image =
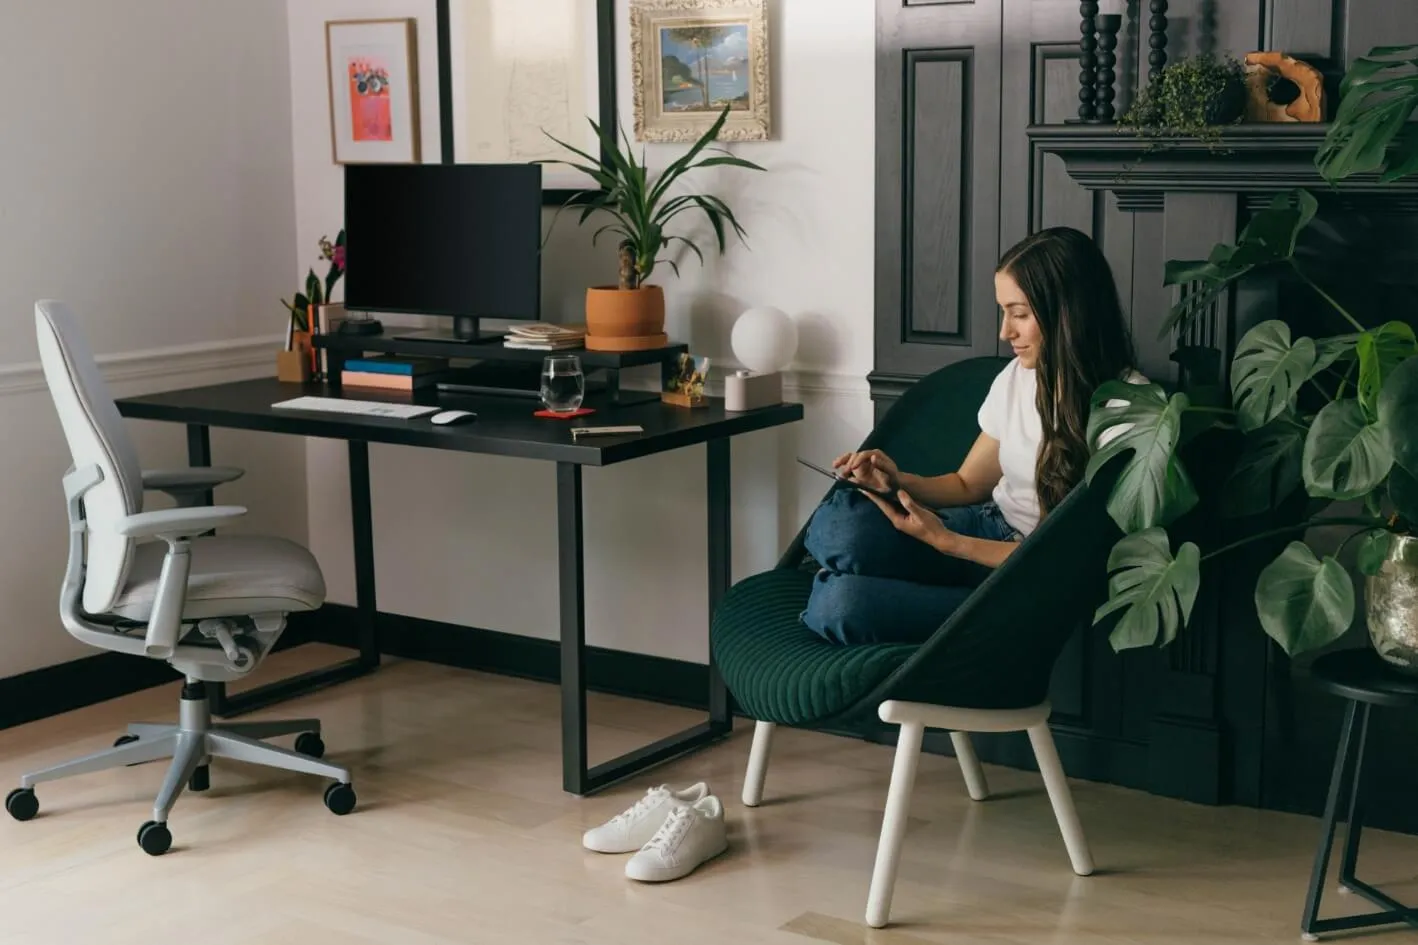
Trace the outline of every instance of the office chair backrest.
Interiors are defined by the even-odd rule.
[[[83,497],[87,529],[86,570],[82,601],[85,612],[106,613],[124,586],[132,560],[134,542],[114,532],[113,523],[124,516],[141,511],[143,498],[141,465],[113,399],[70,307],[61,301],[40,300],[34,309],[41,365],[76,469],[95,464],[102,472],[102,481]]]

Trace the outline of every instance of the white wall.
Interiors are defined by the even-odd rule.
[[[0,517],[0,588],[5,630],[0,635],[0,678],[91,653],[63,632],[56,610],[67,542],[60,477],[70,462],[37,365],[33,316],[34,300],[54,296],[73,303],[118,395],[272,373],[283,312],[275,300],[295,288],[289,93],[284,0],[202,3],[183,1],[6,0],[1,6],[0,56],[12,81],[0,102],[0,329],[0,441],[6,444]],[[253,508],[243,527],[305,538],[303,478],[304,454],[299,441],[216,432],[212,435],[216,460],[247,466],[248,478],[220,492],[221,499]],[[131,426],[146,466],[185,465],[184,431],[171,425],[136,423]]]
[[[726,256],[682,267],[683,278],[656,274],[666,288],[668,331],[696,351],[726,363],[732,318],[751,304],[775,304],[797,318],[803,335],[790,396],[806,404],[806,422],[737,439],[733,443],[734,577],[771,566],[822,492],[822,485],[792,461],[797,454],[826,458],[858,442],[872,421],[865,377],[871,367],[873,283],[874,14],[871,4],[856,0],[778,0],[772,25],[775,141],[732,145],[734,151],[768,168],[768,174],[704,171],[688,185],[726,198],[749,232],[751,249],[732,244]],[[371,449],[378,600],[382,610],[540,637],[557,636],[554,468],[545,463],[389,448]],[[702,542],[683,538],[705,522],[703,448],[694,448],[585,473],[588,640],[596,644],[697,661],[705,661],[706,553]],[[433,0],[289,0],[298,249],[339,226],[341,172],[330,160],[321,30],[326,19],[366,16],[417,17],[426,160],[438,159],[435,31]],[[355,600],[343,446],[311,441],[308,453],[310,537],[336,601]],[[563,217],[544,257],[544,295],[549,319],[578,318],[586,285],[611,279],[615,267],[606,247],[590,249],[590,231]],[[627,128],[631,128],[628,3],[619,0],[619,106]],[[680,148],[650,145],[647,159],[656,170],[674,159]]]

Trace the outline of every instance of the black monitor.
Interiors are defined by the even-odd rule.
[[[541,166],[530,164],[353,164],[345,166],[345,216],[346,246],[345,305],[349,310],[452,317],[452,331],[432,334],[467,341],[489,340],[478,329],[478,319],[540,320]]]

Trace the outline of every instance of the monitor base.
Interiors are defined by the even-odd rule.
[[[506,332],[481,332],[478,317],[458,316],[454,318],[451,330],[446,328],[420,330],[393,336],[396,340],[433,341],[451,343],[482,344],[502,341],[506,336]]]

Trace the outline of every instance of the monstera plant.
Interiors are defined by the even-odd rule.
[[[1110,639],[1115,650],[1170,642],[1188,622],[1201,584],[1203,563],[1261,541],[1293,538],[1260,572],[1253,595],[1262,629],[1291,655],[1321,647],[1342,635],[1354,621],[1356,597],[1353,578],[1338,561],[1344,546],[1357,541],[1357,569],[1372,575],[1383,565],[1395,540],[1418,533],[1418,339],[1409,321],[1366,318],[1350,312],[1307,273],[1295,246],[1318,209],[1316,197],[1300,189],[1279,195],[1247,224],[1236,243],[1216,245],[1207,260],[1167,262],[1165,283],[1192,287],[1165,320],[1164,335],[1179,329],[1242,278],[1270,267],[1286,267],[1327,303],[1341,332],[1321,337],[1295,336],[1290,323],[1273,319],[1256,324],[1239,340],[1231,364],[1228,397],[1202,397],[1185,389],[1168,394],[1161,386],[1108,382],[1094,392],[1089,438],[1116,424],[1132,425],[1091,457],[1088,479],[1120,453],[1131,452],[1110,497],[1109,512],[1125,534],[1109,557],[1109,599],[1096,611],[1095,622],[1116,619]],[[1406,125],[1418,102],[1418,46],[1378,48],[1356,62],[1341,84],[1342,101],[1314,163],[1331,183],[1357,173],[1376,173],[1389,182],[1418,171],[1418,140]],[[1240,431],[1243,446],[1213,512],[1242,521],[1266,521],[1244,537],[1205,551],[1190,540],[1175,545],[1167,529],[1202,501],[1177,449],[1183,440],[1217,426]],[[1344,525],[1350,532],[1336,552],[1319,556],[1302,539],[1307,528]],[[1282,506],[1306,510],[1283,524],[1263,514]],[[1350,507],[1339,514],[1325,513],[1337,501]],[[1301,489],[1308,501],[1292,503]]]

